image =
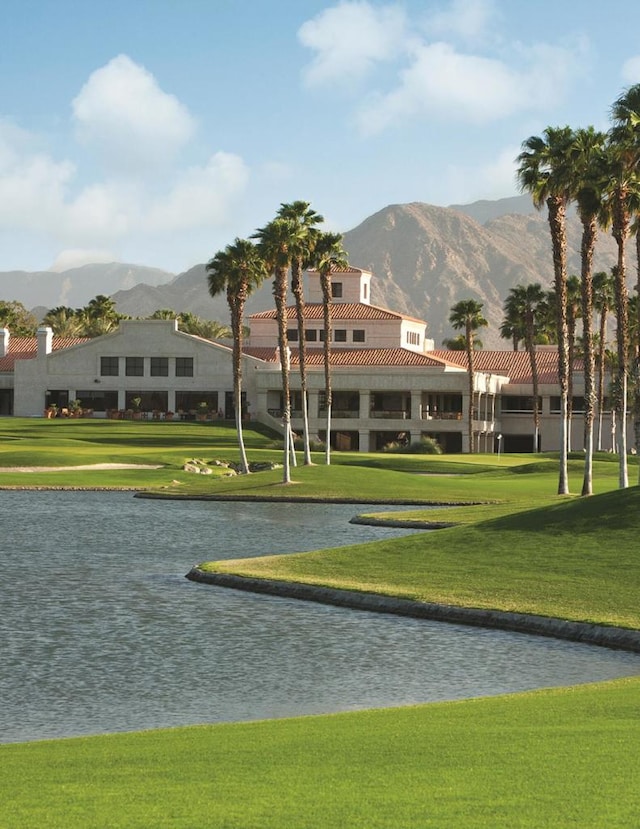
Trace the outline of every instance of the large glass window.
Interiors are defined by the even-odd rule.
[[[119,372],[119,358],[116,356],[101,356],[100,371],[101,376],[118,376]]]
[[[524,413],[522,412],[530,413],[534,411],[534,398],[531,396],[502,396],[502,412]],[[538,400],[538,410],[541,411],[542,405],[541,397]]]
[[[361,343],[365,342],[365,329],[357,329],[352,331],[352,336],[353,342]]]
[[[176,357],[175,364],[175,377],[193,377],[193,357]]]
[[[168,357],[151,357],[150,364],[150,372],[151,376],[168,377]]]
[[[125,372],[126,376],[143,376],[144,372],[144,357],[126,357]]]
[[[78,390],[76,393],[76,399],[80,399],[83,409],[92,409],[98,412],[103,412],[112,409],[118,409],[118,391],[114,391],[92,390]]]

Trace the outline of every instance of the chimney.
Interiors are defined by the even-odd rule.
[[[51,353],[52,349],[53,333],[52,328],[45,326],[40,326],[37,331],[37,354],[38,358],[43,357]]]
[[[8,328],[0,328],[0,357],[7,357],[9,350],[10,332]]]

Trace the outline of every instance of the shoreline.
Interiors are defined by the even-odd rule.
[[[542,636],[581,643],[640,653],[640,630],[612,627],[512,612],[429,603],[383,595],[307,584],[242,576],[225,573],[204,572],[195,564],[184,577],[192,581],[245,591],[303,600],[360,610],[419,618],[448,623],[496,629]]]

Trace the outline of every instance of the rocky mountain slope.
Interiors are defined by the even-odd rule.
[[[505,347],[499,335],[503,304],[511,286],[539,282],[550,288],[553,278],[549,230],[545,215],[534,210],[528,196],[442,208],[423,203],[399,204],[385,207],[345,234],[344,243],[352,265],[373,271],[372,302],[426,320],[429,334],[438,347],[444,338],[454,335],[447,321],[451,307],[462,298],[481,301],[490,326],[479,334],[486,347]],[[120,311],[133,316],[147,316],[160,307],[189,312],[227,323],[229,313],[224,295],[212,300],[208,293],[204,263],[174,278],[166,272],[126,265],[93,265],[60,274],[0,274],[0,298],[21,300],[27,306],[82,305],[98,293],[112,294]],[[568,251],[569,273],[580,273],[580,223],[573,214],[568,218]],[[609,270],[616,260],[616,245],[610,236],[600,233],[594,263],[595,270]],[[274,306],[269,282],[248,300],[247,314]],[[27,300],[18,294],[18,285],[31,289],[37,285],[39,293]]]

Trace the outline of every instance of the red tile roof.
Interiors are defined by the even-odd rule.
[[[401,348],[346,349],[332,348],[331,353],[331,366],[353,366],[362,367],[377,366],[434,367],[445,368],[445,362],[428,354],[415,352]],[[267,362],[279,362],[279,350],[272,348],[254,348],[248,347],[243,350],[245,354]],[[306,349],[306,363],[310,368],[324,365],[324,349]],[[299,359],[299,353],[297,349],[291,349],[291,365],[298,365]]]
[[[405,319],[425,324],[424,322],[400,313],[376,306],[359,303],[344,303],[336,302],[331,305],[332,322],[344,320],[401,320]],[[305,320],[323,320],[323,303],[307,303],[305,307]],[[274,308],[266,311],[251,314],[250,319],[276,319],[276,312]],[[296,318],[296,306],[287,306],[288,319],[293,322]]]
[[[0,357],[0,371],[5,373],[14,371],[14,364],[16,360],[25,359],[34,359],[37,355],[37,339],[35,336],[31,337],[20,337],[12,336],[9,340],[9,346],[8,353],[5,357]],[[56,351],[64,349],[87,342],[90,338],[84,337],[61,337],[53,336],[52,351]]]
[[[475,370],[509,377],[511,384],[532,384],[532,379],[530,359],[528,353],[524,351],[486,351],[481,349],[475,352]],[[558,353],[556,348],[541,348],[536,353],[539,384],[558,384]],[[433,356],[466,368],[468,364],[466,351],[436,350],[428,353]],[[580,372],[583,368],[582,361],[576,360],[574,364],[574,369]]]

